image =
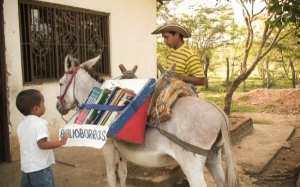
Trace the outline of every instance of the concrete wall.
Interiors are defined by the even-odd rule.
[[[131,69],[134,65],[138,65],[138,69],[136,75],[140,78],[156,77],[156,36],[150,34],[156,27],[156,0],[88,0],[84,1],[80,0],[46,0],[42,2],[54,3],[108,13],[110,14],[110,34],[112,73],[113,78],[121,75],[118,65],[122,63],[126,68]],[[39,85],[24,86],[22,82],[21,52],[20,47],[20,35],[18,7],[18,0],[4,0],[5,44],[6,50],[5,55],[7,66],[8,96],[10,139],[11,159],[14,161],[19,159],[19,145],[16,132],[19,123],[23,117],[15,107],[15,99],[17,94],[23,89],[34,88],[40,90],[44,95],[46,103],[46,114],[41,117],[48,121],[52,140],[58,140],[58,129],[65,123],[55,108],[56,98],[59,94],[58,80],[52,83],[46,83]],[[71,115],[64,117],[68,120]]]

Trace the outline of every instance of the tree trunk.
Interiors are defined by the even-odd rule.
[[[292,87],[295,88],[296,86],[296,81],[295,78],[296,80],[295,76],[295,72],[293,62],[291,58],[289,58],[289,64],[291,68],[292,76]]]
[[[239,76],[235,79],[233,81],[227,91],[224,100],[224,106],[223,110],[228,116],[230,113],[232,98],[234,92],[242,82],[242,81],[246,82],[245,81],[255,68],[260,60],[262,60],[272,49],[277,43],[293,32],[299,27],[288,29],[288,21],[283,21],[281,26],[277,29],[273,29],[272,25],[268,24],[264,24],[264,26],[262,29],[261,40],[258,47],[257,52],[255,49],[256,56],[250,65],[247,65],[249,54],[251,50],[252,52],[253,46],[253,42],[257,43],[257,38],[255,41],[256,36],[253,28],[253,24],[255,20],[260,17],[260,13],[256,14],[252,13],[254,12],[253,6],[254,1],[250,1],[252,8],[250,9],[246,8],[245,3],[249,1],[239,1],[244,10],[243,14],[247,29],[246,34],[244,46],[244,51],[243,58],[241,64],[241,72]],[[277,14],[275,14],[271,11],[270,15],[263,21],[267,22],[271,21],[275,18]],[[286,27],[287,29],[284,34],[280,34]],[[265,8],[270,8],[269,3]],[[265,11],[261,11],[262,14]]]
[[[229,59],[227,56],[226,61],[226,67],[227,65],[226,74],[226,80],[225,83],[227,87],[229,84],[229,74],[230,68],[229,63]]]
[[[226,93],[224,100],[224,109],[223,107],[224,112],[228,115],[230,115],[231,104],[232,102],[232,97],[235,90],[236,90],[243,80],[242,76],[240,76],[234,80],[231,84]]]
[[[235,60],[233,58],[231,68],[230,80],[231,79],[234,77],[235,64]]]
[[[266,79],[267,88],[269,89],[271,86],[271,78],[269,70],[269,57],[268,55],[265,62],[266,76],[267,76]]]
[[[207,74],[209,65],[210,59],[209,57],[206,57],[204,70],[205,82],[205,87],[206,91],[208,88],[208,79]]]

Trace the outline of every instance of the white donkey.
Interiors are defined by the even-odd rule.
[[[177,137],[179,141],[184,142],[192,149],[180,145],[171,140],[160,132],[157,128],[149,127],[146,130],[144,142],[141,146],[112,138],[108,138],[107,142],[101,150],[105,159],[107,172],[108,186],[115,187],[116,183],[115,166],[115,154],[117,149],[120,157],[118,174],[120,179],[120,187],[126,187],[125,183],[127,175],[127,160],[139,165],[149,167],[160,167],[167,166],[177,161],[187,177],[191,187],[205,187],[206,183],[204,177],[204,167],[206,166],[218,187],[235,187],[239,186],[238,175],[235,167],[234,158],[230,143],[227,125],[228,125],[228,119],[225,113],[215,105],[205,100],[195,97],[184,97],[177,100],[172,107],[172,116],[170,120],[159,124],[159,127],[165,131]],[[101,57],[99,56],[76,66],[73,56],[67,55],[65,59],[65,74],[59,81],[61,94],[58,98],[57,107],[61,114],[66,114],[69,110],[73,109],[79,104],[84,103],[93,87],[99,86],[99,82],[87,71],[98,62]],[[221,145],[225,149],[226,163],[226,178],[221,165]]]

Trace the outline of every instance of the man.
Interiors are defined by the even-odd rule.
[[[188,38],[192,36],[189,31],[184,27],[173,21],[170,21],[160,26],[154,31],[150,34],[161,34],[167,46],[173,49],[168,55],[166,65],[167,69],[172,63],[176,63],[176,67],[174,71],[174,77],[183,81],[190,84],[197,86],[205,84],[205,79],[203,71],[203,66],[198,55],[190,48],[184,40],[184,38]]]
[[[203,71],[203,66],[198,56],[187,44],[184,40],[184,38],[188,38],[192,36],[189,31],[184,27],[173,21],[169,21],[164,24],[156,29],[150,34],[162,34],[164,41],[168,47],[173,48],[173,50],[169,53],[167,57],[166,68],[170,67],[173,62],[176,66],[174,72],[174,77],[187,83],[192,85],[192,89],[194,90],[193,86],[205,85],[205,79]],[[174,184],[174,187],[189,187],[189,183],[186,177],[181,181],[179,181]]]

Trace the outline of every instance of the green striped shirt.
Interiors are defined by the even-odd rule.
[[[164,68],[169,68],[172,63],[176,64],[175,72],[184,75],[188,76],[192,76],[200,78],[204,77],[203,66],[198,55],[196,55],[194,51],[185,43],[181,46],[181,47],[175,50],[173,50],[168,54],[167,58],[166,67]]]

